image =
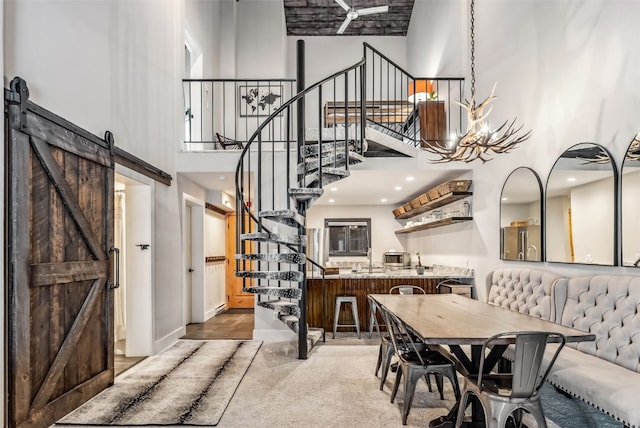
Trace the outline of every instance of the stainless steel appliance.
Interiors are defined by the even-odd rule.
[[[323,266],[326,266],[329,256],[329,230],[325,228],[310,228],[306,230],[307,239],[306,252],[307,257],[312,259],[319,264]],[[321,271],[315,265],[312,269],[313,273],[318,273]],[[312,265],[309,262],[307,268],[310,269]]]
[[[392,251],[388,251],[383,254],[383,262],[386,268],[399,268],[401,269],[410,268],[411,262],[411,258],[409,252]]]

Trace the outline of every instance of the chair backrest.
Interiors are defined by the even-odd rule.
[[[488,350],[499,344],[515,343],[515,355],[513,365],[513,375],[511,397],[516,398],[526,398],[531,396],[540,389],[547,377],[559,353],[564,346],[566,339],[562,334],[539,331],[523,331],[502,333],[492,336],[484,342],[482,350],[482,359],[480,363],[478,385],[482,389],[482,380],[484,365]],[[544,353],[548,342],[560,342],[553,357],[542,376],[540,374]]]
[[[422,365],[426,365],[416,344],[415,334],[407,327],[405,323],[401,320],[393,313],[388,311],[384,308],[380,307],[385,319],[390,338],[395,352],[402,359],[402,352],[413,351],[420,361]]]
[[[393,294],[397,293],[402,295],[421,294],[426,294],[424,290],[421,287],[413,285],[398,285],[393,287],[389,290],[389,294]]]
[[[232,148],[239,149],[243,149],[244,147],[242,143],[242,142],[223,136],[218,133],[216,133],[216,137],[220,146],[221,146],[224,151],[227,147]]]

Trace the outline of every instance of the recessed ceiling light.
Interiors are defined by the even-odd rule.
[[[395,186],[394,189],[395,190],[397,191],[402,190],[402,187],[400,186]]]
[[[502,201],[506,201],[509,199],[506,197],[502,197],[501,201],[502,199]]]
[[[218,176],[218,179],[222,181],[226,179],[227,178],[223,175],[219,175],[221,176]]]
[[[570,182],[575,182],[576,180],[576,178],[574,177],[571,177],[567,178],[567,181]]]
[[[380,198],[380,202],[387,202],[387,199],[386,198],[382,198],[381,200]]]
[[[335,200],[333,199],[329,199],[328,202],[331,203],[335,202]]]
[[[336,187],[331,187],[330,190],[334,192],[338,190]]]
[[[413,181],[414,179],[414,177],[412,176],[408,176],[407,178],[406,176],[406,181]]]

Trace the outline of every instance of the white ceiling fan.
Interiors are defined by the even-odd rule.
[[[342,34],[346,29],[352,20],[356,19],[360,16],[369,15],[379,13],[383,13],[388,12],[388,6],[379,6],[360,9],[356,10],[348,5],[345,0],[335,0],[335,2],[341,6],[346,12],[347,10],[347,15],[344,21],[338,30],[336,34]]]

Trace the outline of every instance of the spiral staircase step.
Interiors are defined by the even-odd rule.
[[[279,263],[302,264],[306,264],[306,257],[304,254],[294,253],[252,253],[250,254],[236,254],[236,259],[240,260],[259,261]]]
[[[237,277],[246,278],[250,278],[270,280],[283,281],[299,282],[303,281],[304,277],[304,273],[297,271],[237,271],[236,274]]]
[[[241,240],[247,240],[259,242],[270,242],[282,244],[299,245],[306,246],[306,241],[304,236],[296,235],[262,232],[255,232],[253,233],[247,233],[240,236]]]
[[[266,308],[271,309],[275,311],[280,314],[287,315],[292,315],[296,317],[300,317],[300,308],[297,303],[290,302],[278,300],[273,300],[269,301],[262,301],[257,303],[257,305]]]
[[[344,169],[332,168],[322,168],[322,185],[323,187],[327,185],[336,181],[344,179],[350,175],[350,171]],[[316,172],[309,174],[305,176],[303,181],[298,183],[305,186],[310,187],[317,184],[319,179],[319,175],[317,171]]]
[[[252,287],[247,287],[243,289],[244,292],[263,295],[267,295],[290,299],[301,299],[301,290],[298,288],[276,287],[258,286]]]
[[[292,227],[305,227],[305,219],[298,212],[294,210],[287,209],[285,210],[278,210],[262,211],[259,213],[259,217],[283,224]]]
[[[322,157],[322,166],[324,167],[330,165],[333,167],[344,166],[345,162],[345,158],[344,151],[340,153],[327,155]],[[319,162],[318,158],[306,158],[304,162],[297,164],[297,173],[300,174],[316,171],[320,162]],[[349,164],[351,165],[363,162],[365,157],[353,151],[349,151]]]

